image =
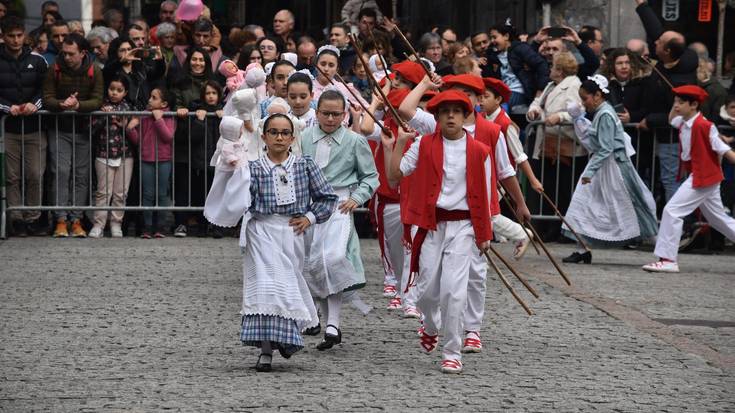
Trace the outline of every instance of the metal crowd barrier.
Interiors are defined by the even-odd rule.
[[[535,175],[542,183],[546,192],[564,213],[578,181],[586,166],[589,156],[586,152],[576,157],[561,156],[562,140],[571,141],[571,154],[577,153],[578,149],[583,149],[581,143],[574,133],[572,123],[566,123],[554,126],[546,126],[543,121],[532,121],[526,126],[524,148]],[[678,131],[672,128],[663,128],[645,131],[638,129],[638,123],[624,123],[625,130],[631,137],[636,154],[631,158],[637,172],[657,200],[666,200],[664,182],[676,182],[678,167]],[[542,220],[559,220],[554,211],[530,186],[524,184],[524,193],[533,219]],[[661,144],[676,144],[675,148],[669,147],[665,155],[673,156],[673,175],[662,176],[659,157]],[[556,155],[551,157],[545,157],[543,151],[544,147],[543,140],[550,136],[562,136],[558,141],[555,149]],[[718,125],[719,132],[731,136],[735,134],[735,129],[729,125]],[[538,147],[538,159],[534,159],[534,151]]]
[[[40,133],[45,136],[49,153],[54,142],[58,149],[59,137],[59,118],[72,119],[72,129],[70,133],[76,136],[72,141],[70,175],[70,182],[59,182],[58,176],[50,176],[50,162],[46,161],[46,169],[40,171],[41,185],[37,188],[39,199],[44,200],[38,205],[27,205],[26,170],[25,161],[27,141],[24,122],[21,132],[21,146],[20,202],[16,205],[8,205],[8,198],[5,169],[7,160],[6,147],[6,122],[10,116],[0,117],[0,238],[6,238],[10,212],[39,211],[46,213],[56,211],[156,211],[195,212],[203,210],[203,205],[192,205],[192,134],[191,130],[192,118],[196,116],[195,112],[191,112],[186,116],[187,128],[187,158],[184,162],[187,166],[186,172],[188,177],[186,197],[188,201],[183,205],[176,205],[176,164],[183,162],[176,157],[176,130],[172,145],[170,192],[167,198],[171,201],[169,206],[160,205],[156,196],[154,206],[143,206],[143,199],[141,145],[134,146],[137,168],[133,173],[137,172],[137,204],[129,205],[130,192],[126,194],[124,206],[95,206],[95,161],[96,139],[93,135],[93,119],[105,118],[105,128],[108,132],[112,116],[129,118],[151,116],[151,112],[111,112],[97,111],[89,113],[40,111],[24,118],[37,118]],[[74,172],[81,162],[76,157],[76,146],[83,143],[88,146],[86,150],[87,171],[84,177],[78,176]],[[209,166],[209,154],[205,154],[203,174],[205,197],[210,185],[210,178],[213,173]],[[212,139],[217,140],[218,136],[207,136],[208,124],[216,114],[208,113],[204,120],[205,133],[203,137],[205,151]],[[66,205],[59,205],[59,191],[60,185],[70,185],[69,194],[70,202]],[[78,179],[87,180],[86,199],[78,199],[75,190]],[[157,194],[160,165],[156,158],[155,169],[156,191]],[[86,126],[82,131],[77,131],[77,123],[80,119]],[[176,112],[165,112],[164,117],[176,117]],[[142,140],[142,123],[137,126],[138,134]],[[105,196],[109,198],[111,189],[106,185]],[[54,189],[55,199],[50,199],[50,189]],[[121,173],[125,174],[124,154]],[[38,154],[46,160],[49,154]],[[123,127],[123,135],[127,140],[127,132]],[[156,140],[156,157],[158,153],[158,145]],[[108,139],[107,144],[108,153],[110,144]],[[50,181],[43,179],[44,174]]]

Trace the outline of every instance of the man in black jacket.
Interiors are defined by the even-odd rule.
[[[42,179],[46,165],[47,141],[45,134],[39,128],[39,118],[32,115],[41,107],[42,87],[47,70],[47,64],[42,56],[31,51],[29,47],[24,47],[25,29],[23,21],[11,15],[2,21],[2,36],[5,44],[0,47],[0,110],[9,116],[5,123],[5,138],[7,186],[7,201],[9,206],[35,206],[41,204],[42,194]],[[24,236],[29,233],[40,235],[43,231],[37,222],[41,214],[40,211],[11,211],[10,216],[13,233],[17,236]],[[25,184],[25,193],[22,189]]]
[[[686,47],[685,38],[680,32],[665,31],[655,12],[645,0],[634,0],[639,4],[636,9],[645,29],[652,59],[658,60],[654,70],[644,84],[643,99],[643,107],[646,114],[639,124],[639,129],[652,131],[657,140],[657,155],[659,160],[660,178],[665,190],[666,202],[675,192],[679,185],[677,181],[679,161],[678,137],[669,125],[668,117],[674,98],[671,88],[667,82],[676,87],[688,84],[697,84],[696,71],[699,63],[697,54]]]

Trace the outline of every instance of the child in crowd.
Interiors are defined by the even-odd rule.
[[[206,198],[207,191],[212,182],[214,171],[209,165],[209,161],[215,153],[220,122],[223,115],[223,90],[215,80],[208,80],[204,85],[201,92],[200,99],[194,103],[195,116],[191,121],[191,145],[192,149],[191,156],[191,204],[195,206],[203,206]],[[214,238],[222,238],[221,229],[215,226],[210,227],[202,215],[197,214],[197,236],[204,237],[209,234]],[[215,113],[216,116],[207,117],[207,113]]]
[[[277,349],[283,358],[289,358],[304,346],[301,330],[318,324],[318,317],[306,283],[302,275],[304,262],[305,241],[304,232],[314,224],[326,222],[336,207],[337,197],[316,163],[309,157],[301,157],[290,152],[294,129],[289,117],[279,113],[266,117],[262,138],[267,148],[265,155],[256,161],[247,162],[247,158],[241,158],[233,164],[218,164],[215,181],[207,199],[204,213],[208,220],[216,225],[231,227],[243,218],[240,244],[243,250],[243,286],[241,340],[244,345],[259,347],[261,351],[255,369],[260,372],[271,371],[273,348]],[[224,139],[232,141],[240,135],[243,125],[242,120],[227,116],[221,122],[221,132]]]
[[[735,152],[724,142],[720,139],[716,126],[702,115],[699,110],[701,105],[709,96],[700,86],[687,85],[672,89],[675,97],[669,117],[672,126],[679,130],[680,152],[680,169],[690,174],[665,206],[661,220],[654,254],[659,257],[658,261],[643,266],[644,271],[675,273],[680,272],[677,260],[680,239],[682,234],[683,218],[699,208],[711,227],[715,229],[731,240],[735,241],[735,219],[726,214],[720,195],[720,184],[724,177],[721,165],[722,156],[735,165]]]
[[[317,111],[318,125],[307,129],[304,133],[301,141],[303,154],[313,158],[339,197],[338,211],[331,215],[328,221],[309,230],[307,237],[309,252],[305,277],[313,297],[321,301],[322,315],[326,320],[324,340],[317,346],[317,350],[326,350],[341,342],[340,317],[343,296],[343,292],[363,288],[366,282],[360,252],[359,242],[352,218],[352,211],[369,200],[378,185],[378,176],[369,146],[365,138],[349,130],[342,124],[348,104],[347,98],[336,90],[323,90],[318,102]],[[320,330],[311,330],[312,335]]]
[[[371,84],[367,76],[367,72],[362,63],[361,59],[355,58],[350,73],[349,80],[359,92],[363,99],[370,101],[373,95]],[[364,59],[368,59],[368,54],[363,54]]]
[[[175,119],[171,117],[164,118],[163,113],[169,110],[175,101],[175,96],[162,86],[157,86],[151,92],[147,109],[153,114],[139,120],[135,118],[128,123],[127,130],[130,141],[139,146],[141,153],[141,175],[143,195],[143,206],[169,206],[171,201],[170,182],[172,167],[172,145],[175,128]],[[157,215],[155,225],[153,211],[147,210],[143,214],[145,227],[141,237],[145,239],[156,238],[164,238],[160,228]]]
[[[92,129],[93,138],[96,144],[95,168],[97,177],[97,190],[95,194],[95,205],[119,207],[125,206],[127,194],[133,170],[134,154],[125,136],[124,130],[128,122],[125,117],[117,116],[94,117]],[[125,99],[129,86],[126,77],[115,77],[110,80],[106,97],[101,108],[104,112],[123,112],[132,110]],[[89,233],[89,238],[101,238],[108,218],[108,210],[99,210],[94,213],[94,224]],[[123,233],[121,227],[124,214],[123,210],[110,211],[110,229],[112,237],[122,237]]]
[[[388,161],[388,181],[395,186],[403,176],[413,175],[411,194],[404,216],[404,223],[417,226],[418,230],[411,241],[411,274],[418,273],[427,287],[419,295],[418,307],[425,316],[424,327],[420,332],[420,345],[428,354],[437,347],[440,328],[445,336],[441,369],[444,373],[458,373],[462,371],[461,353],[463,345],[464,314],[467,303],[468,285],[472,261],[469,257],[480,255],[482,250],[486,250],[492,237],[492,225],[489,213],[492,193],[492,168],[491,149],[471,136],[462,126],[475,109],[464,93],[450,89],[440,93],[429,101],[426,109],[437,117],[438,129],[415,141],[404,155],[400,156],[409,140],[413,139],[414,133],[399,131],[397,139],[383,135],[383,145]]]

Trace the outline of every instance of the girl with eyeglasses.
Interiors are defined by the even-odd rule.
[[[261,352],[255,367],[258,372],[271,371],[273,349],[277,350],[283,358],[288,359],[304,346],[301,329],[318,325],[318,316],[306,282],[302,274],[304,270],[305,231],[314,224],[326,222],[336,207],[337,197],[321,170],[311,157],[294,155],[289,149],[294,137],[294,126],[288,116],[274,113],[266,119],[261,137],[267,148],[265,155],[257,160],[248,162],[245,157],[232,164],[217,163],[214,182],[206,201],[204,215],[214,225],[233,228],[242,217],[243,221],[240,242],[243,253],[243,286],[241,340],[244,345],[260,348]],[[242,120],[225,115],[219,129],[225,139],[236,140],[243,128]]]

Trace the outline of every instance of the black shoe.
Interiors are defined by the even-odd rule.
[[[278,345],[277,348],[278,351],[282,358],[283,357],[284,359],[288,359],[295,353],[289,352],[288,352],[284,346],[280,345]]]
[[[582,254],[581,255],[576,251],[569,256],[562,259],[563,263],[576,263],[583,262],[586,264],[591,264],[592,256],[591,252],[588,251]]]
[[[321,328],[319,324],[316,325],[316,326],[308,328],[303,331],[303,335],[311,336],[315,336],[321,333]]]
[[[327,325],[327,328],[331,326],[337,329],[337,335],[332,335],[325,332],[324,338],[322,342],[317,345],[317,350],[322,351],[332,348],[336,344],[340,344],[342,336],[341,334],[341,330],[332,325]],[[326,332],[326,327],[325,330]]]
[[[11,235],[17,237],[27,237],[28,234],[27,231],[26,223],[22,221],[14,221],[12,222],[11,223]]]
[[[49,235],[48,227],[40,222],[40,220],[36,220],[26,225],[28,235],[33,236],[45,236]]]
[[[215,239],[219,239],[223,238],[223,233],[221,228],[216,226],[210,226],[209,230],[210,230],[211,237]]]
[[[259,357],[255,367],[256,371],[261,372],[270,372],[272,369],[271,360],[272,362],[272,357],[271,355],[263,354],[261,353]],[[267,362],[262,362],[261,359],[265,356],[270,360],[266,363]]]

